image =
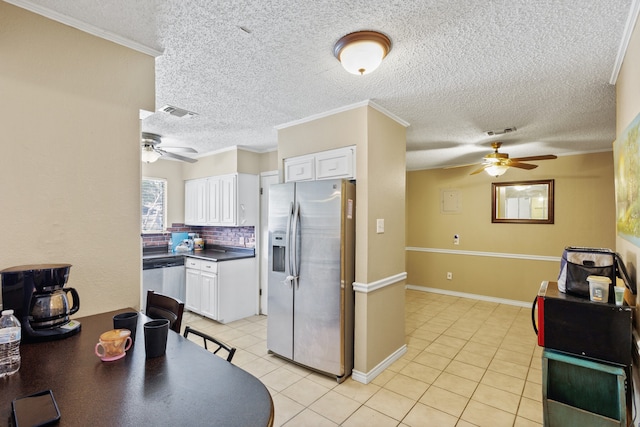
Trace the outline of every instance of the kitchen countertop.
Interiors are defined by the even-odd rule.
[[[184,257],[184,256],[219,262],[255,257],[255,248],[241,248],[217,246],[214,246],[200,251],[194,251],[175,253],[170,253],[163,250],[152,249],[145,251],[143,248],[143,260],[149,260],[161,258],[180,257]]]

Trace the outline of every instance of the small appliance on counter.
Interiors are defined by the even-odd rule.
[[[200,251],[204,250],[204,239],[202,238],[196,237],[193,239],[194,245],[193,244],[195,252],[196,251]]]
[[[172,244],[172,252],[174,253],[180,251],[177,249],[181,244],[184,248],[184,240],[188,240],[189,236],[187,232],[172,232],[171,238]]]
[[[0,271],[2,286],[2,300],[4,309],[13,309],[22,326],[22,339],[26,342],[47,341],[69,337],[80,331],[81,325],[68,317],[78,311],[80,302],[77,291],[73,288],[65,288],[71,264],[36,264],[11,267]],[[72,299],[71,307],[67,296],[70,292]]]

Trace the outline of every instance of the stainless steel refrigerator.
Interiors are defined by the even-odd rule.
[[[322,180],[271,185],[269,192],[269,268],[268,291],[267,346],[269,351],[294,362],[335,377],[340,382],[350,375],[353,367],[354,304],[353,290],[355,249],[355,184],[345,180]]]

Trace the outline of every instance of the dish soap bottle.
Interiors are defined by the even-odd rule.
[[[168,242],[168,252],[171,253],[173,252],[173,242],[171,237]]]
[[[5,310],[1,312],[0,323],[0,378],[16,373],[19,369],[21,364],[21,360],[19,348],[21,337],[21,326],[19,321],[13,314],[14,310]]]

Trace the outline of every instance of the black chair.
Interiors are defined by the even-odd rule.
[[[153,319],[168,319],[170,322],[170,329],[180,334],[181,325],[184,309],[184,303],[178,299],[149,290],[147,294],[146,309],[145,315]]]
[[[202,332],[198,331],[194,329],[187,325],[184,332],[184,337],[187,338],[190,333],[197,335],[203,338],[204,344],[204,348],[208,350],[207,342],[210,342],[218,346],[216,350],[212,353],[217,354],[219,350],[224,349],[229,353],[226,359],[229,362],[231,362],[236,351],[236,348],[230,346]]]

